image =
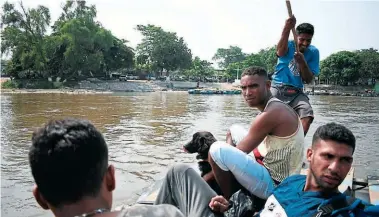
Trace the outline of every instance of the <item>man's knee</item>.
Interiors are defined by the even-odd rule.
[[[174,177],[178,175],[180,175],[186,173],[187,170],[192,169],[193,169],[190,165],[181,163],[182,164],[176,164],[174,165],[168,170],[167,175],[168,178]]]
[[[303,117],[301,118],[301,122],[303,127],[304,135],[306,135],[310,127],[311,123],[312,123],[314,118],[311,116],[306,116],[308,117]]]
[[[222,149],[224,149],[224,147],[228,146],[225,142],[218,141],[214,142],[211,146],[209,152],[209,156],[210,154],[211,158],[216,158],[220,156],[221,155]]]
[[[302,123],[306,123],[310,125],[313,121],[314,119],[314,117],[310,116],[306,116],[308,117],[302,117],[301,119]]]
[[[217,166],[221,168],[221,169],[226,171],[229,169],[222,163],[223,161],[223,156],[225,153],[226,149],[231,148],[233,147],[228,144],[224,142],[218,141],[211,145],[209,152],[210,160],[211,160],[218,165]]]

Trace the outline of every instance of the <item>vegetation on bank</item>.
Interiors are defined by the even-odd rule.
[[[130,47],[127,40],[116,37],[96,19],[97,11],[95,5],[87,5],[85,1],[68,1],[63,5],[61,15],[55,22],[51,21],[49,8],[42,6],[34,8],[25,8],[22,3],[16,4],[5,2],[2,7],[2,14],[1,18],[2,32],[1,50],[2,56],[2,75],[7,75],[16,79],[2,83],[3,88],[20,87],[16,80],[25,79],[36,79],[48,81],[41,85],[50,88],[60,87],[67,82],[76,81],[92,77],[108,79],[112,73],[117,72],[134,74],[141,77],[169,75],[202,80],[217,77],[219,81],[233,80],[239,76],[244,68],[251,65],[261,66],[270,72],[274,71],[277,59],[275,46],[263,49],[256,53],[245,54],[240,47],[232,46],[217,49],[213,59],[222,70],[216,70],[212,63],[193,55],[185,40],[174,32],[165,31],[162,27],[151,25],[137,25],[135,30],[140,32],[142,36],[142,42],[135,48]],[[321,71],[319,79],[325,83],[341,85],[366,83],[379,78],[379,55],[378,50],[372,48],[356,51],[341,51],[333,54],[321,61]]]

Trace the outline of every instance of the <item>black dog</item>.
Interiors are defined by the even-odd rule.
[[[201,132],[196,132],[193,136],[192,140],[185,145],[183,147],[184,151],[188,152],[189,153],[197,153],[196,159],[199,159],[198,166],[201,173],[201,177],[212,171],[211,165],[209,164],[208,160],[208,156],[209,150],[212,144],[217,141],[213,135],[209,132],[205,131],[199,131]],[[215,179],[212,180],[208,182],[208,183],[213,190],[219,195],[223,195],[221,189]]]

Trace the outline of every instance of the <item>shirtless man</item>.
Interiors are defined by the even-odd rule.
[[[275,186],[288,176],[294,174],[300,173],[302,162],[304,146],[304,134],[300,119],[294,110],[286,104],[272,96],[270,91],[271,83],[265,70],[259,67],[251,67],[242,72],[241,81],[242,94],[246,102],[250,107],[259,109],[260,113],[253,122],[246,136],[235,146],[230,145],[226,142],[218,141],[212,144],[209,153],[209,161],[212,167],[213,173],[224,194],[225,198],[229,199],[232,194],[239,189],[231,187],[235,179],[252,194],[260,198],[265,199],[270,195]],[[256,147],[264,158],[261,165],[255,159],[253,152]]]
[[[295,27],[296,21],[295,17],[293,16],[286,20],[281,37],[277,46],[277,51],[278,61],[275,72],[272,76],[272,84],[271,91],[274,96],[292,107],[297,112],[300,117],[305,135],[308,131],[311,124],[314,118],[313,110],[311,106],[308,98],[303,91],[303,82],[308,84],[312,82],[313,78],[319,74],[319,50],[314,46],[311,43],[314,33],[314,26],[308,23],[303,23],[297,26],[296,30],[297,36],[297,42],[300,52],[296,52],[295,44],[293,40],[289,41],[289,36],[291,29]]]

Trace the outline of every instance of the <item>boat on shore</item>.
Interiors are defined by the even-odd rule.
[[[224,94],[228,95],[237,94],[241,94],[241,90],[233,89],[216,89],[201,88],[197,89],[192,89],[188,90],[188,93],[191,94]]]

